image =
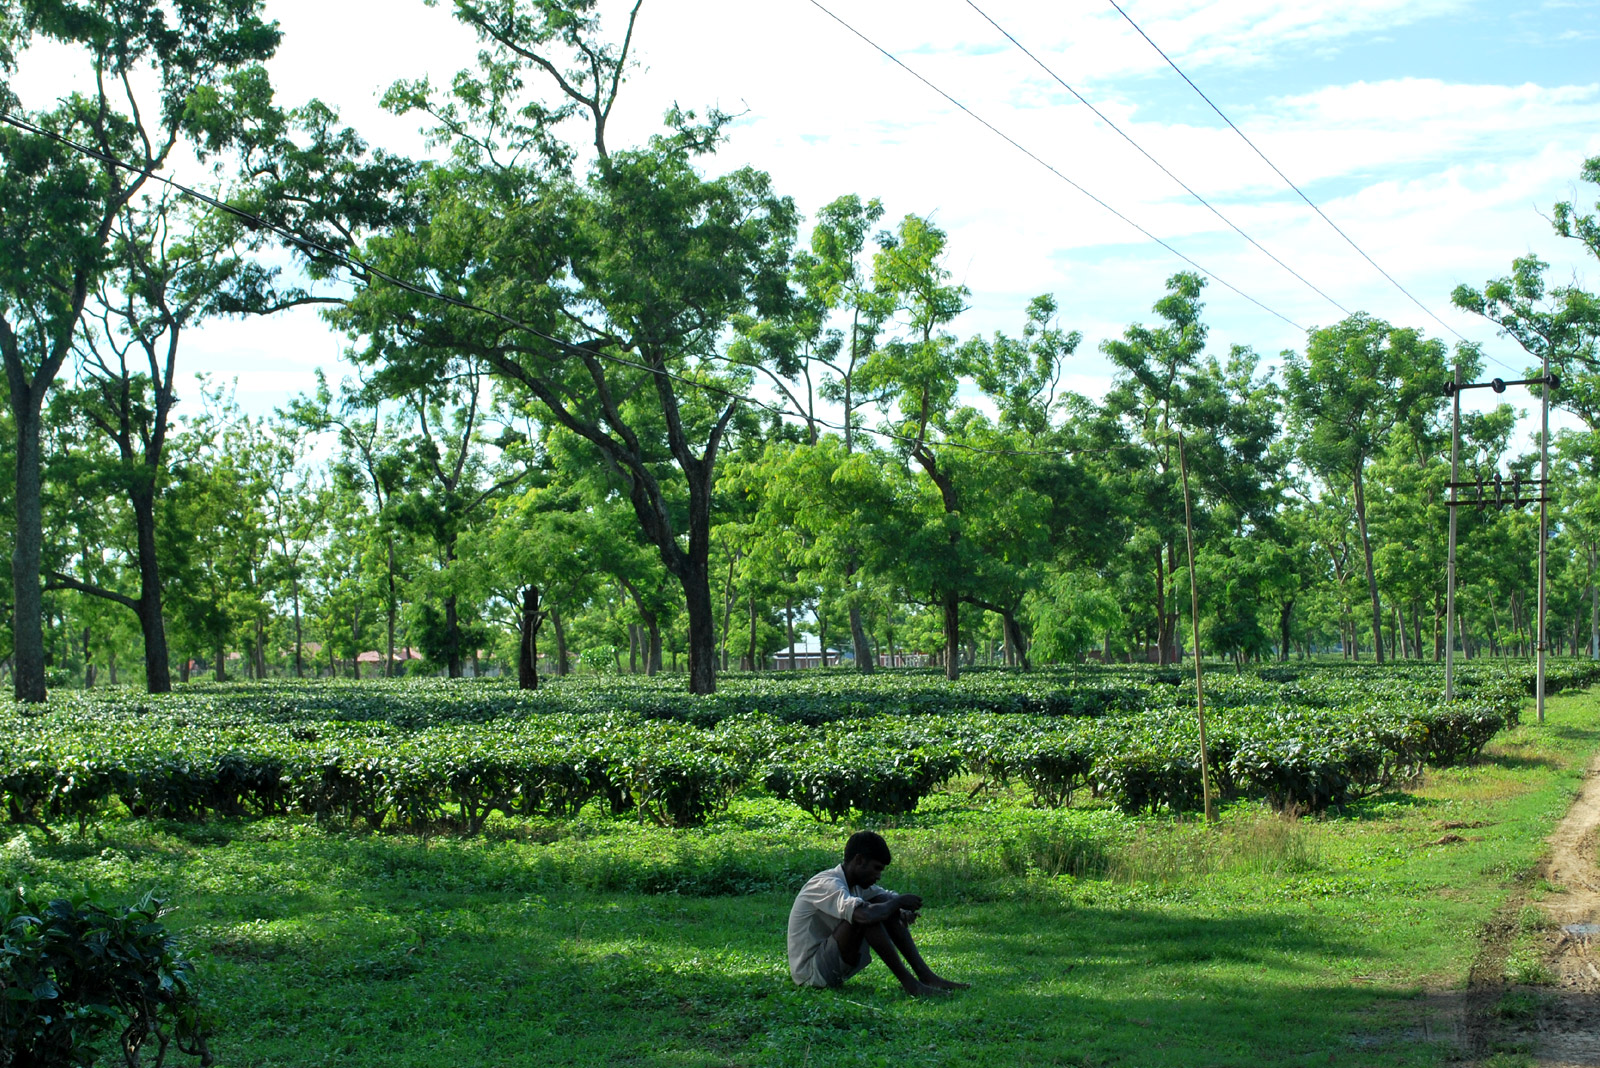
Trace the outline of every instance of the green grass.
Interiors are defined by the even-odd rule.
[[[832,864],[848,827],[818,824],[786,804],[751,796],[704,829],[673,832],[590,813],[572,822],[495,823],[477,840],[345,834],[293,819],[182,825],[115,819],[50,844],[35,830],[14,829],[0,847],[3,878],[47,889],[90,885],[118,898],[160,887],[180,908],[169,920],[204,963],[203,983],[219,1018],[214,1049],[226,1066],[652,1065],[673,1066],[985,1065],[1342,1066],[1439,1065],[1452,1060],[1452,1023],[1423,991],[1460,986],[1476,951],[1479,929],[1536,861],[1541,840],[1567,807],[1587,758],[1600,744],[1600,699],[1584,694],[1553,698],[1546,727],[1524,726],[1494,742],[1478,765],[1429,773],[1422,782],[1315,820],[1286,821],[1251,803],[1226,809],[1221,827],[1122,815],[1106,807],[1032,810],[1021,795],[968,794],[975,782],[957,783],[883,829],[898,857],[884,882],[930,898],[916,933],[935,967],[975,989],[934,1004],[907,1000],[879,964],[832,992],[795,989],[783,963],[783,927],[793,891],[808,874]]]

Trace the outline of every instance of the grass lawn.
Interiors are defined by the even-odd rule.
[[[178,908],[169,920],[204,964],[203,984],[216,1006],[218,1063],[230,1066],[766,1065],[1385,1066],[1447,1063],[1455,1025],[1423,991],[1461,986],[1477,949],[1479,930],[1530,868],[1600,741],[1600,697],[1575,693],[1550,700],[1548,722],[1500,736],[1477,765],[1428,773],[1421,782],[1321,818],[1287,821],[1252,803],[1230,807],[1219,829],[1084,806],[1050,812],[958,782],[910,816],[881,827],[897,855],[884,883],[930,900],[916,934],[936,969],[975,988],[931,1004],[905,998],[880,963],[835,991],[795,989],[783,963],[784,924],[793,892],[807,875],[835,863],[848,827],[819,824],[785,804],[751,797],[702,830],[668,831],[595,815],[564,823],[497,823],[475,840],[349,834],[297,820],[176,824],[114,819],[52,844],[28,828],[0,847],[0,870],[11,883],[62,890],[88,885],[118,899],[160,887]]]

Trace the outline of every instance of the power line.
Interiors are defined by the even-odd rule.
[[[1178,258],[1263,310],[1302,332],[1305,328],[1201,265],[1079,184],[1016,140],[980,116],[960,101],[919,73],[817,0],[808,0],[812,5],[960,110],[1099,206]]]
[[[25,132],[44,137],[103,164],[141,175],[240,220],[253,231],[267,230],[310,255],[333,261],[369,288],[373,278],[418,296],[486,316],[571,352],[586,354],[611,363],[655,375],[760,409],[781,419],[801,419],[822,428],[844,432],[847,427],[810,415],[770,405],[737,391],[562,339],[493,309],[401,279],[353,255],[298,234],[282,226],[145,167],[137,166],[1,110],[0,121]],[[1063,450],[988,449],[946,440],[939,445],[985,456],[1060,456]],[[918,439],[888,431],[861,426],[850,429],[909,444],[918,444]],[[1101,450],[1074,450],[1074,454],[1113,452],[1117,447]]]
[[[1150,37],[1116,0],[1107,0],[1133,28],[1211,108],[1307,205],[1376,270],[1419,308],[1462,342],[1469,340],[1410,292],[1367,253],[1314,202],[1251,140],[1236,125]],[[1496,359],[1497,363],[1510,368],[1504,362]]]
[[[1182,188],[1199,203],[1263,254],[1348,317],[1353,313],[1337,300],[1315,285],[1246,232],[1147,150],[1137,141],[1029,49],[972,0],[964,0],[967,4],[1042,70],[1065,89],[1136,150]]]

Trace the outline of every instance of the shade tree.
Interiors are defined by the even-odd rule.
[[[23,117],[46,132],[33,133],[8,125],[0,135],[0,361],[4,363],[15,438],[14,501],[17,529],[12,565],[15,694],[20,700],[43,701],[45,694],[41,575],[41,426],[46,399],[82,334],[87,303],[112,265],[113,234],[125,211],[182,144],[206,151],[224,150],[236,135],[229,81],[272,55],[280,39],[276,25],[262,20],[259,0],[209,0],[195,3],[149,0],[88,4],[67,0],[18,0],[5,12],[8,61],[41,41],[57,47],[93,85],[42,109],[17,102]],[[99,155],[83,155],[63,143],[70,138]],[[165,665],[149,668],[158,679]]]
[[[700,170],[720,139],[728,117],[673,110],[665,130],[641,146],[618,150],[607,141],[608,120],[628,63],[634,12],[620,42],[605,42],[590,3],[518,1],[502,4],[457,3],[455,12],[478,32],[485,48],[480,68],[460,73],[447,93],[421,82],[396,85],[386,99],[397,111],[433,115],[433,135],[451,157],[422,175],[411,192],[423,206],[423,220],[371,239],[362,251],[389,274],[449,293],[490,313],[436,300],[376,279],[346,306],[338,322],[367,339],[356,355],[370,365],[403,366],[418,377],[443,378],[460,359],[478,360],[504,387],[542,405],[545,417],[587,441],[622,478],[639,527],[683,592],[689,631],[690,689],[701,694],[715,689],[715,623],[709,576],[711,505],[724,436],[743,404],[749,372],[728,368],[720,348],[734,316],[781,319],[791,303],[787,263],[797,217],[791,202],[775,193],[767,176],[749,167],[711,178]],[[583,172],[560,127],[568,119],[582,119],[595,151]],[[673,482],[683,487],[687,508],[673,507]],[[553,104],[530,89],[548,85]]]

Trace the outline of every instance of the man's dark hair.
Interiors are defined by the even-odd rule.
[[[885,840],[877,832],[867,831],[858,831],[848,839],[845,847],[844,858],[847,863],[860,854],[880,862],[886,866],[891,863],[891,853]]]

